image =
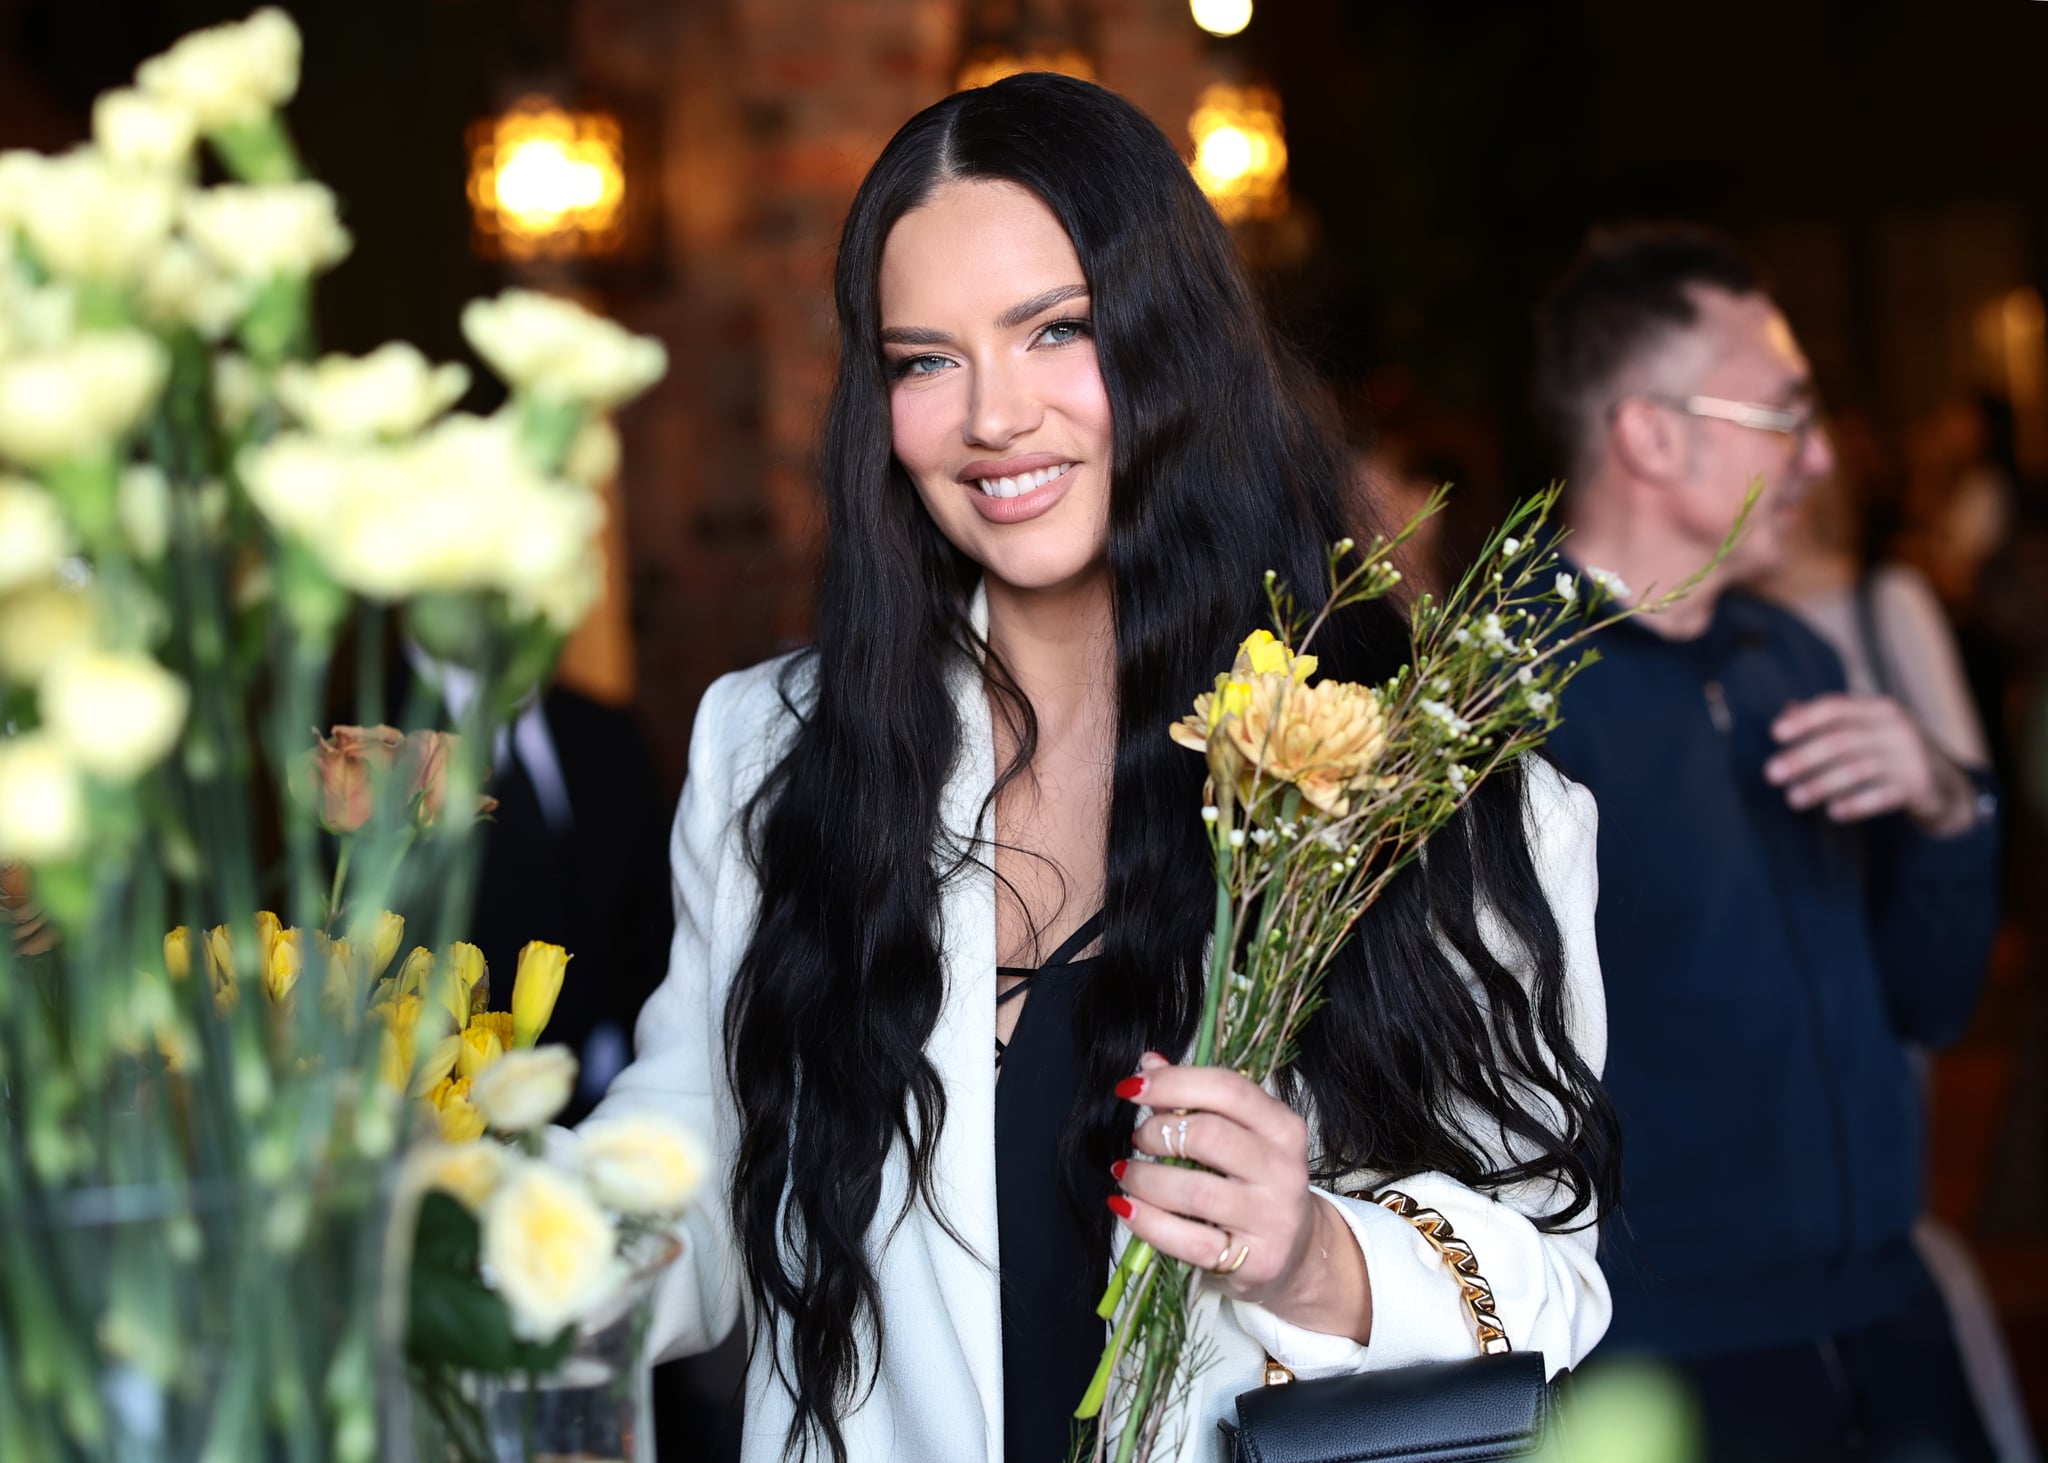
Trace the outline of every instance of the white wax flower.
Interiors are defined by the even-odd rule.
[[[478,1072],[472,1080],[471,1098],[491,1130],[502,1133],[522,1133],[545,1125],[561,1111],[573,1093],[578,1064],[569,1048],[560,1044],[510,1050]]]
[[[141,463],[128,467],[122,474],[118,490],[117,515],[123,534],[137,558],[147,564],[161,559],[168,545],[170,533],[171,495],[168,479],[162,469],[151,463]]]
[[[361,358],[330,354],[311,366],[292,364],[280,368],[276,383],[279,400],[288,412],[321,437],[349,441],[409,435],[420,430],[454,404],[468,387],[468,372],[458,364],[434,366],[413,345],[392,342]]]
[[[81,148],[60,157],[42,160],[19,207],[20,226],[37,259],[57,276],[72,280],[125,283],[136,277],[163,246],[176,222],[181,189],[174,179],[164,174],[117,167],[95,148]]]
[[[146,93],[187,110],[201,132],[259,121],[294,96],[299,83],[302,43],[297,27],[283,11],[266,7],[242,22],[219,25],[187,35],[164,54],[143,62],[136,74],[136,82]]]
[[[168,171],[181,170],[189,160],[196,136],[195,118],[189,109],[175,102],[134,89],[119,89],[102,94],[95,102],[92,116],[94,143],[111,161],[134,168]]]
[[[103,650],[73,656],[53,666],[42,682],[38,701],[45,727],[80,768],[113,782],[130,781],[157,763],[174,746],[190,701],[185,683],[145,654]]]
[[[1554,583],[1555,592],[1567,605],[1577,602],[1578,592],[1576,581],[1571,575],[1561,572],[1556,575]]]
[[[162,389],[168,368],[164,350],[154,339],[138,331],[88,333],[56,347],[0,358],[0,456],[37,468],[104,452],[138,425]]]
[[[71,549],[70,535],[56,500],[39,483],[0,475],[0,593],[53,578]]]
[[[623,1277],[615,1225],[578,1181],[544,1163],[529,1162],[518,1165],[498,1186],[484,1207],[480,1257],[488,1281],[507,1303],[516,1333],[528,1340],[546,1341],[610,1297]]]
[[[586,1123],[576,1131],[575,1161],[600,1202],[621,1213],[636,1216],[678,1213],[698,1190],[709,1165],[702,1145],[695,1134],[675,1120],[653,1113],[602,1117]]]
[[[635,397],[661,378],[667,367],[666,351],[658,341],[637,335],[568,301],[533,291],[512,289],[489,301],[474,301],[463,310],[462,329],[471,346],[513,387],[551,400],[608,409]]]
[[[339,221],[337,199],[327,187],[311,181],[279,184],[224,185],[188,195],[183,218],[189,237],[216,266],[232,276],[254,283],[309,276],[338,262],[350,252],[352,239]]]
[[[1587,577],[1609,595],[1618,599],[1625,599],[1631,595],[1631,590],[1618,574],[1608,570],[1589,566],[1586,571]]]
[[[209,343],[227,338],[251,304],[252,288],[249,282],[226,275],[184,239],[171,238],[143,270],[139,290],[139,303],[146,318],[161,328],[189,327]]]
[[[87,589],[46,582],[18,590],[0,600],[0,679],[18,685],[39,684],[52,667],[93,645],[97,629],[97,602]]]
[[[61,861],[77,854],[84,846],[87,828],[84,788],[77,769],[52,737],[40,731],[0,737],[0,857],[32,864]]]

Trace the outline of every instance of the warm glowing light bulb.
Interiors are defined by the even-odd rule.
[[[1190,9],[1196,23],[1207,32],[1220,37],[1233,36],[1244,30],[1252,17],[1253,5],[1252,0],[1190,0]]]
[[[1198,163],[1202,171],[1219,182],[1227,182],[1243,177],[1254,165],[1254,140],[1245,130],[1233,124],[1216,127],[1203,138],[1198,148]]]
[[[573,156],[569,148],[556,139],[533,138],[518,144],[504,161],[494,183],[499,205],[527,226],[551,226],[572,210],[595,207],[603,198],[605,187],[601,170],[589,162]]]

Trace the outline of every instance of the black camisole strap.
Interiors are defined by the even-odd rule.
[[[1015,985],[997,996],[996,1004],[1000,1006],[1023,992],[1033,978],[1041,972],[1070,964],[1078,954],[1100,936],[1104,923],[1105,911],[1100,910],[1072,933],[1039,968],[1028,968],[997,966],[998,974],[1017,977]],[[1004,1042],[996,1040],[996,1065],[1000,1067],[1005,1049]]]

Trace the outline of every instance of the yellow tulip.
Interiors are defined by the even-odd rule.
[[[561,946],[535,941],[527,944],[520,952],[512,997],[514,1047],[532,1047],[550,1019],[562,986],[570,956]]]
[[[470,1019],[469,1029],[486,1028],[495,1035],[502,1050],[511,1050],[514,1044],[513,1016],[509,1011],[474,1011]]]
[[[256,912],[254,920],[260,954],[259,969],[267,972],[271,968],[274,948],[284,928],[279,916],[273,912],[265,910]]]
[[[380,1075],[388,1087],[403,1093],[409,1085],[416,1048],[417,1033],[422,1007],[421,997],[411,995],[371,1005],[370,1016],[386,1027],[380,1047]]]
[[[353,943],[347,937],[327,942],[327,960],[322,995],[322,1007],[329,1015],[346,1019],[356,1010],[360,980],[360,962]]]
[[[466,1081],[501,1057],[505,1049],[499,1034],[490,1025],[473,1022],[460,1036],[461,1045],[458,1060],[459,1075]]]
[[[401,996],[423,993],[427,988],[434,966],[434,955],[424,947],[415,947],[407,956],[398,974],[398,991]]]
[[[182,982],[190,977],[192,969],[191,933],[188,927],[180,926],[170,931],[164,938],[163,946],[166,970],[173,979]]]
[[[233,939],[231,929],[225,925],[212,927],[206,934],[203,947],[209,978],[216,990],[225,985],[232,985],[234,977]]]
[[[486,976],[486,964],[481,950],[473,944],[458,942],[451,946],[440,969],[437,994],[459,1026],[466,1024],[471,1013],[472,993]]]
[[[412,1074],[407,1086],[408,1096],[425,1096],[450,1077],[463,1050],[463,1038],[459,1035],[449,1035],[437,1041]]]
[[[431,1099],[435,1110],[441,1137],[448,1143],[471,1143],[485,1132],[485,1121],[482,1114],[470,1099],[467,1079],[441,1083]]]
[[[302,933],[296,928],[279,930],[269,945],[269,953],[263,977],[264,991],[273,1003],[283,1004],[296,985],[303,967]]]
[[[404,935],[405,921],[402,916],[387,910],[380,914],[367,938],[368,962],[368,975],[372,978],[381,977],[396,955]]]
[[[1318,658],[1312,655],[1298,655],[1268,631],[1261,629],[1253,632],[1241,643],[1238,653],[1236,669],[1260,676],[1275,674],[1290,676],[1296,684],[1303,684],[1318,666]]]

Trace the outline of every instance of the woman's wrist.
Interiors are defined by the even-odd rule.
[[[1329,1335],[1345,1336],[1361,1345],[1369,1344],[1373,1322],[1372,1290],[1365,1258],[1356,1236],[1337,1204],[1312,1192],[1312,1218],[1302,1251],[1285,1292],[1261,1303],[1278,1319],[1299,1327]]]

